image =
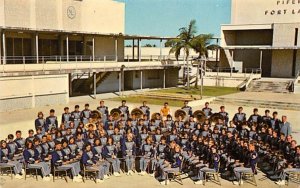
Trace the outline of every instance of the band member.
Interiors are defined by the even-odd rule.
[[[121,111],[122,115],[124,115],[124,120],[126,121],[129,116],[129,108],[130,107],[126,106],[126,100],[122,100],[122,104],[123,105],[119,106],[119,110]]]
[[[147,102],[145,101],[144,100],[142,106],[140,106],[140,108],[143,112],[145,116],[146,115],[149,120],[150,116],[150,109],[147,105]]]
[[[168,175],[170,173],[176,173],[180,171],[180,169],[182,162],[183,158],[181,154],[181,147],[178,145],[176,143],[172,152],[172,148],[171,147],[171,152],[169,153],[170,157],[166,160],[164,162],[161,166],[162,170],[162,179],[166,181],[162,181],[161,184],[164,185],[169,184],[169,180]]]
[[[271,127],[275,132],[279,134],[280,130],[280,127],[281,121],[278,117],[278,112],[274,111],[272,115],[273,117],[271,119]]]
[[[234,168],[234,172],[238,182],[234,182],[234,184],[243,184],[242,178],[241,175],[242,175],[241,173],[247,172],[251,172],[256,174],[257,173],[256,168],[256,164],[258,159],[258,155],[256,151],[255,150],[255,146],[253,142],[251,142],[248,147],[249,147],[248,152],[244,161],[244,166],[240,167],[236,167]]]
[[[57,128],[56,129],[58,128],[58,124],[57,117],[55,115],[55,110],[53,109],[50,110],[50,115],[46,118],[46,122],[45,131],[47,132],[53,128]]]
[[[184,106],[180,109],[184,110],[189,117],[193,115],[192,108],[193,107],[188,106],[188,101],[186,101],[188,100],[184,101]]]
[[[268,127],[271,127],[271,121],[272,117],[270,115],[270,110],[266,109],[268,110],[265,110],[265,114],[266,115],[262,116],[262,121],[263,123],[268,125]]]
[[[103,178],[105,179],[109,179],[109,175],[108,177],[110,167],[110,163],[106,160],[105,161],[102,154],[103,150],[105,144],[106,146],[106,141],[104,145],[103,144],[99,138],[96,138],[94,142],[94,144],[92,148],[92,150],[96,160],[100,162],[103,166],[104,170],[104,174]]]
[[[205,164],[205,166],[201,166],[202,168],[201,167],[199,171],[198,178],[199,180],[194,183],[196,184],[203,184],[204,177],[205,173],[210,172],[217,172],[219,171],[219,167],[220,157],[218,153],[217,154],[217,150],[216,146],[212,146],[210,149],[210,157],[208,161],[208,164]]]
[[[92,151],[92,147],[91,144],[87,144],[83,153],[82,158],[81,160],[84,166],[87,170],[97,170],[98,172],[96,178],[96,182],[99,183],[103,183],[104,179],[105,168],[104,167],[104,163],[101,162],[103,161],[98,161],[95,155]]]
[[[41,130],[42,128],[42,132],[44,135],[45,131],[46,125],[46,120],[44,118],[43,112],[38,112],[38,115],[36,120],[35,121],[35,128],[36,130],[40,128]]]
[[[85,104],[85,108],[82,112],[81,110],[81,116],[80,114],[81,120],[85,126],[87,123],[88,123],[91,116],[91,110],[89,108],[89,104]]]
[[[31,128],[28,132],[28,137],[25,139],[25,143],[29,140],[33,141],[34,137],[35,139],[34,134],[34,132]]]
[[[100,106],[97,107],[97,110],[101,112],[102,116],[102,122],[105,124],[108,118],[109,114],[108,107],[104,105],[104,101],[102,99],[100,102]]]
[[[32,141],[28,141],[26,144],[25,150],[24,150],[23,154],[26,165],[30,168],[30,167],[37,168],[41,169],[42,176],[44,181],[50,181],[50,174],[51,170],[48,164],[49,163],[44,162],[40,157],[39,159],[39,154],[37,150],[34,148],[33,143]]]
[[[171,115],[171,112],[168,102],[165,102],[163,107],[161,108],[160,113],[160,114],[163,118],[163,120],[166,120],[168,115]]]
[[[240,130],[241,126],[242,123],[246,121],[246,115],[247,114],[243,113],[243,108],[241,107],[238,108],[238,113],[235,114],[233,118],[234,125],[235,124],[237,125],[237,129]]]
[[[258,113],[258,109],[256,108],[253,109],[253,114],[249,117],[248,122],[251,123],[255,123],[260,124],[262,121],[261,117]]]
[[[14,160],[14,156],[13,155],[9,155],[10,152],[9,151],[10,148],[8,147],[6,142],[5,140],[1,140],[0,145],[0,168],[3,167],[13,167],[13,169],[15,176],[16,179],[22,179],[22,162],[18,161],[19,160]]]
[[[209,106],[209,102],[205,102],[205,106],[202,110],[206,116],[206,118],[209,118],[212,114],[212,110]]]
[[[73,181],[74,182],[82,182],[82,176],[78,173],[80,173],[80,165],[79,161],[73,160],[75,159],[70,159],[64,152],[62,148],[62,143],[60,142],[56,142],[55,145],[55,150],[52,154],[51,160],[52,166],[53,166],[59,170],[70,170],[72,175]]]
[[[225,124],[223,124],[227,126],[229,121],[229,115],[225,110],[225,106],[221,106],[220,109],[219,115],[220,113],[224,118]]]
[[[144,176],[146,173],[147,166],[148,166],[150,162],[155,163],[154,154],[155,156],[155,151],[153,146],[151,137],[149,135],[146,139],[146,143],[144,144],[143,144],[141,152],[140,165],[140,171],[141,169],[140,175]],[[155,169],[150,169],[153,170]]]
[[[136,145],[134,141],[133,140],[133,135],[132,133],[128,133],[126,138],[127,138],[125,142],[122,145],[122,150],[123,156],[125,159],[126,165],[128,170],[127,175],[132,175],[134,170],[135,163],[136,149]]]
[[[64,113],[62,115],[62,119],[61,123],[65,125],[66,128],[68,128],[71,120],[71,116],[72,116],[70,112],[69,111],[69,107],[65,107],[64,109]]]
[[[17,132],[16,130],[16,139],[14,141],[17,145],[18,146],[18,150],[21,151],[23,151],[25,147],[25,140],[26,139],[22,138],[22,133],[19,129]]]
[[[75,110],[72,112],[71,113],[72,119],[74,123],[74,127],[77,128],[78,127],[81,120],[80,117],[81,119],[81,112],[79,110],[79,105],[75,105]]]
[[[119,177],[120,175],[120,161],[117,157],[117,150],[113,140],[112,137],[108,137],[107,144],[104,146],[102,154],[104,158],[112,164],[114,173],[113,174],[114,176]]]

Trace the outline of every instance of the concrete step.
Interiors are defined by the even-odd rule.
[[[300,108],[300,103],[289,103],[285,102],[269,101],[257,100],[239,99],[230,98],[222,97],[218,97],[211,103],[222,104],[231,104],[243,106],[247,106],[264,108],[273,109],[295,110],[299,110]]]
[[[267,92],[282,93],[287,93],[289,92],[287,88],[291,79],[282,79],[274,78],[276,79],[270,78],[260,78],[262,79],[254,80],[251,82],[246,90],[246,91],[257,92],[264,92],[269,91]]]

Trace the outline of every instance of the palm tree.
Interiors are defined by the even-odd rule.
[[[182,48],[185,54],[184,57],[184,61],[188,62],[187,63],[187,87],[188,91],[190,89],[189,72],[189,65],[188,60],[190,49],[192,49],[192,47],[191,43],[195,36],[197,32],[196,24],[196,20],[191,20],[188,26],[187,27],[183,27],[179,29],[180,34],[176,37],[178,38],[168,40],[165,45],[167,46],[165,47],[171,47],[169,54],[174,53],[177,61],[180,55],[180,50],[181,52]]]
[[[204,59],[205,61],[208,57],[208,51],[211,50],[215,50],[221,47],[218,46],[220,45],[212,44],[211,45],[211,40],[213,37],[213,35],[211,34],[201,34],[197,36],[193,38],[193,39],[191,42],[191,46],[193,50],[197,53],[198,53],[197,67],[197,72],[196,77],[195,88],[198,88],[198,81],[199,69],[199,65],[200,61]]]

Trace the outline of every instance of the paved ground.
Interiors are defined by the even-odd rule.
[[[95,100],[88,96],[71,98],[68,105],[62,105],[50,106],[32,109],[19,110],[12,112],[0,113],[0,124],[1,130],[0,135],[0,139],[4,139],[9,133],[13,133],[18,129],[22,130],[26,137],[28,129],[34,128],[34,120],[36,117],[38,111],[43,111],[47,116],[50,109],[54,108],[60,120],[60,115],[63,111],[64,106],[68,106],[73,110],[74,105],[79,104],[82,108],[85,103],[89,103],[92,110],[95,109],[98,104],[100,99],[106,99],[117,95],[113,94],[105,94],[103,95],[97,95],[97,99]],[[79,187],[86,187],[95,186],[94,182],[88,181],[85,183],[76,184],[72,182],[67,183],[62,180],[59,180],[54,183],[52,182],[46,183],[41,180],[37,181],[32,178],[26,180],[10,180],[10,178],[5,176],[0,178],[0,188],[16,187],[17,186],[21,188],[26,187],[42,187],[44,188],[58,186],[62,185],[68,187],[74,186]],[[154,178],[147,176],[143,177],[136,175],[128,177],[124,174],[119,178],[113,177],[102,184],[96,186],[113,187],[129,187],[133,188],[138,187],[162,187]],[[299,117],[300,111],[282,110],[277,110],[280,116],[286,114],[292,125],[294,138],[300,143],[300,119]],[[293,101],[300,101],[300,97],[288,94],[258,93],[251,93],[251,99],[257,99],[262,98],[265,100],[273,100],[274,98],[282,100]],[[185,186],[181,186],[176,183],[172,183],[165,187],[198,187],[202,185],[194,185],[190,178],[183,181]],[[269,186],[267,187],[279,187],[270,180],[260,181],[257,180],[259,187]],[[230,104],[231,105],[226,105],[226,109],[229,113],[231,119],[235,112],[236,113],[238,106]],[[120,105],[119,102],[105,100],[106,105],[111,109]],[[222,180],[222,187],[238,187],[227,181]],[[193,110],[200,109],[204,106],[204,100],[193,106]],[[248,116],[251,114],[254,107],[247,106],[243,109]],[[153,105],[149,105],[151,109],[151,112],[159,111],[162,106]],[[219,104],[211,104],[213,111],[219,111]],[[141,105],[139,104],[127,104],[132,109]],[[209,182],[205,187],[215,187],[216,184]],[[243,187],[255,187],[252,185],[248,184],[244,184]],[[291,187],[297,187],[299,186],[293,183],[288,186]],[[259,108],[260,115],[266,109]],[[259,173],[256,179],[258,179],[263,175]],[[178,109],[173,107],[172,112],[176,111]]]

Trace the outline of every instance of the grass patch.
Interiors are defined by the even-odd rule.
[[[224,95],[231,94],[239,92],[236,88],[226,87],[220,87],[208,86],[204,86],[203,89],[203,96],[219,96]],[[199,95],[200,95],[200,87],[197,89],[193,87],[190,88],[190,90],[185,90],[187,89],[183,87],[181,88],[176,88],[166,89],[151,91],[149,92],[156,92],[167,93],[182,94]]]
[[[137,103],[141,105],[143,101],[147,101],[148,104],[157,105],[163,106],[164,102],[168,102],[170,106],[180,107],[183,106],[183,101],[178,100],[162,99],[158,99],[146,97],[138,96],[127,96],[123,97],[119,97],[110,99],[108,100],[116,101],[120,101],[125,100],[129,103]]]

